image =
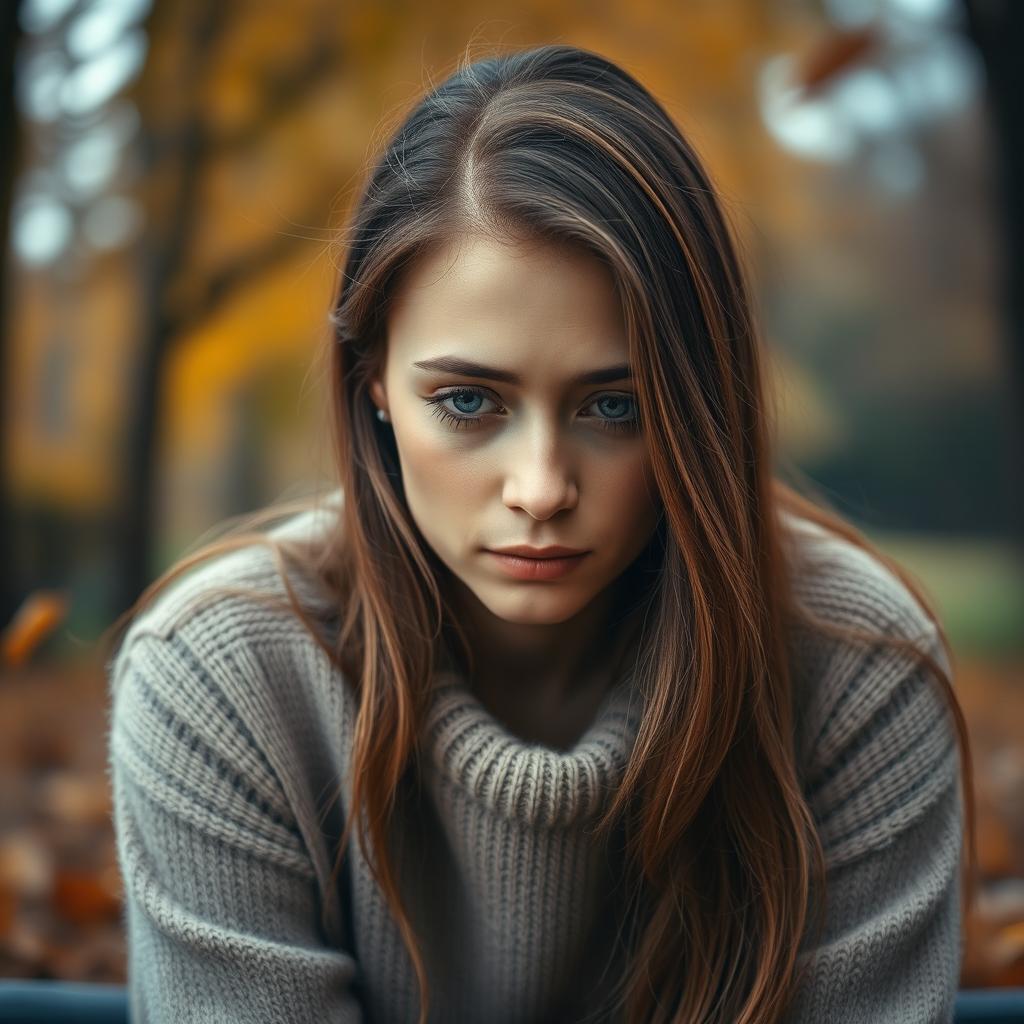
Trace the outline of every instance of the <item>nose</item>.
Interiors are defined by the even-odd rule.
[[[539,426],[524,438],[524,444],[514,446],[508,453],[509,467],[505,475],[503,500],[507,508],[524,510],[535,519],[546,520],[565,508],[574,508],[578,502],[577,475],[565,450],[559,441],[557,428],[551,429]]]

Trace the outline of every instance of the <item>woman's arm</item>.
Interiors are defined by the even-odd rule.
[[[877,660],[868,657],[843,687],[841,697],[829,711],[817,744],[808,798],[825,846],[828,887],[824,930],[809,973],[785,1019],[785,1024],[838,1021],[848,1024],[948,1024],[952,1019],[961,963],[960,872],[963,831],[959,764],[954,725],[938,686],[923,668],[896,674],[884,656]],[[948,672],[949,663],[934,637],[929,651]]]
[[[327,945],[319,927],[319,898],[313,867],[277,777],[210,672],[183,656],[174,636],[139,635],[113,662],[109,753],[118,859],[124,885],[130,1007],[134,1024],[154,1022],[236,1024],[240,1021],[271,1021],[296,1024],[355,1024],[364,1018],[351,986],[357,965],[350,952]]]

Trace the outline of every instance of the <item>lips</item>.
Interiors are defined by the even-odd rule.
[[[520,546],[512,549],[488,550],[487,554],[492,558],[497,568],[504,574],[517,580],[532,581],[546,581],[555,580],[567,575],[573,571],[582,563],[589,552],[559,547],[547,548],[532,548]],[[535,553],[529,556],[518,553],[524,550]],[[546,553],[544,557],[535,556],[538,551]],[[572,552],[567,555],[558,553],[566,551]]]
[[[555,545],[544,547],[533,547],[526,545],[515,545],[501,548],[487,549],[497,554],[517,556],[526,558],[539,559],[565,558],[581,555],[587,552],[583,549],[576,549]]]

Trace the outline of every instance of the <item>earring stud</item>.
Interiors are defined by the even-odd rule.
[[[383,422],[388,422],[389,420],[388,416],[385,410],[379,407],[376,412],[377,419]]]

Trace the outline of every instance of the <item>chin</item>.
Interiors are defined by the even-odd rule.
[[[555,592],[557,586],[529,583],[520,585],[520,593],[514,594],[492,592],[485,596],[478,593],[478,597],[493,615],[507,622],[526,625],[554,625],[569,620],[584,608],[588,601],[579,592],[569,593],[566,589],[561,593]],[[511,583],[512,590],[517,584]]]

